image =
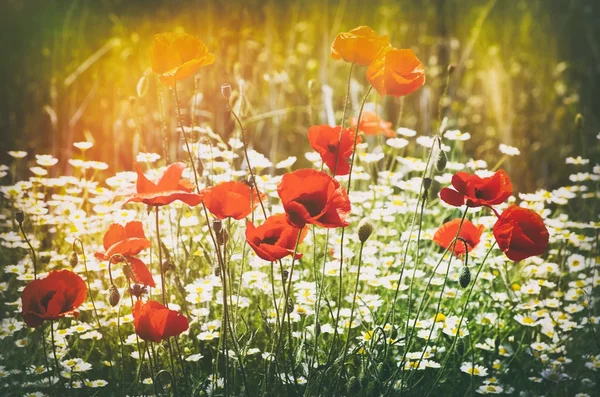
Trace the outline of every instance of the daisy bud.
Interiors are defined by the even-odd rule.
[[[21,226],[24,221],[24,212],[20,210],[14,212],[14,217],[17,223]]]
[[[575,118],[575,124],[577,129],[580,130],[584,125],[584,118],[582,114],[578,113]]]
[[[136,89],[138,97],[141,98],[145,96],[148,90],[148,80],[145,74],[140,78],[140,79],[137,84]]]
[[[120,294],[117,288],[114,284],[111,284],[108,291],[108,301],[111,306],[114,307],[119,303],[120,299]]]
[[[349,379],[347,386],[347,391],[348,395],[356,395],[360,392],[361,386],[359,381],[357,377],[354,376]]]
[[[231,85],[227,83],[221,85],[221,92],[224,98],[228,100],[231,96]]]
[[[358,229],[358,237],[360,242],[363,243],[369,238],[373,231],[373,226],[369,219],[368,218],[364,218],[359,222]]]
[[[467,266],[463,266],[459,279],[459,282],[462,288],[466,288],[469,285],[471,280],[471,276],[469,268]]]
[[[444,151],[440,149],[438,156],[435,166],[435,167],[438,172],[442,172],[446,167],[447,163],[447,157]]]
[[[78,256],[76,252],[77,251],[73,251],[70,256],[69,261],[69,265],[73,268],[75,268],[78,264]]]

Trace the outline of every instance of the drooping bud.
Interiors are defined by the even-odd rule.
[[[175,266],[174,265],[170,259],[167,259],[163,261],[162,265],[162,269],[164,273],[169,272],[167,271],[173,270]]]
[[[69,265],[73,268],[75,268],[78,264],[78,256],[76,251],[72,251],[72,252],[69,259]]]
[[[362,243],[366,242],[372,233],[373,231],[373,226],[371,222],[368,218],[364,218],[359,222],[358,229],[358,237],[360,242]]]
[[[438,172],[442,172],[446,167],[447,163],[447,157],[444,151],[445,150],[440,150],[436,162],[435,167]]]
[[[288,303],[286,309],[288,314],[292,313],[294,310],[294,304],[291,298],[288,301]]]
[[[145,96],[148,90],[148,79],[146,75],[144,74],[139,80],[136,87],[137,94],[139,98],[141,98]]]
[[[14,216],[17,223],[21,226],[24,221],[24,212],[20,210],[14,212]]]
[[[117,288],[114,284],[111,284],[108,291],[108,301],[111,306],[114,307],[119,303],[120,299],[120,294]]]
[[[287,270],[283,270],[282,273],[282,278],[283,282],[286,282],[288,278],[289,274],[289,271]]]
[[[226,83],[221,85],[221,92],[224,98],[228,100],[231,96],[232,89],[230,84],[228,83]]]
[[[214,271],[214,273],[216,277],[220,277],[221,273],[221,268],[218,266],[217,266]]]
[[[428,177],[424,177],[426,178],[423,178],[423,187],[425,191],[428,191],[431,186],[432,182],[432,179]]]
[[[466,288],[470,283],[471,279],[471,276],[469,268],[467,266],[463,266],[459,278],[459,282],[462,288]]]

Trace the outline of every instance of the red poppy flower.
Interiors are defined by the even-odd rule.
[[[169,337],[178,335],[185,331],[189,328],[189,323],[186,317],[181,314],[177,311],[168,309],[168,308],[156,301],[149,301],[143,304],[141,300],[137,300],[132,311],[134,322],[135,331],[138,336],[145,341],[160,342]]]
[[[336,60],[341,59],[351,63],[355,63],[359,65],[365,66],[370,64],[382,48],[390,45],[389,40],[387,35],[380,36],[371,28],[367,26],[360,26],[348,32],[339,33],[334,40],[332,44],[331,51],[332,58]]]
[[[459,207],[465,204],[469,207],[491,206],[503,203],[511,195],[513,190],[511,180],[504,170],[498,170],[495,174],[490,177],[482,178],[478,176],[460,172],[456,173],[452,178],[452,185],[456,191],[449,188],[443,188],[440,192],[440,198],[445,202],[453,206]]]
[[[493,233],[500,248],[508,258],[514,261],[519,261],[529,257],[543,254],[547,248],[549,240],[549,233],[540,215],[533,211],[528,209],[522,208],[516,205],[512,205],[504,211],[503,211],[493,228]]]
[[[458,256],[470,251],[476,247],[479,242],[484,229],[483,225],[476,226],[471,222],[465,218],[461,227],[458,237],[462,238],[467,243],[466,248],[463,240],[458,240],[454,248],[454,254]],[[433,241],[443,248],[448,248],[453,241],[457,234],[461,219],[457,218],[442,225],[434,234]]]
[[[329,169],[337,175],[347,175],[350,170],[350,166],[349,161],[352,154],[354,143],[354,134],[351,129],[347,128],[342,131],[340,136],[341,126],[332,127],[328,125],[321,125],[317,126],[313,126],[309,128],[308,137],[311,147],[319,153],[323,162],[327,165]],[[360,135],[357,139],[358,144],[361,140]],[[337,151],[339,142],[339,153]],[[336,165],[336,158],[337,160],[337,168]]]
[[[224,219],[230,217],[239,220],[247,217],[260,202],[255,190],[242,182],[230,181],[220,183],[212,187],[207,188],[202,191],[203,199],[204,203],[209,211],[218,219]],[[261,193],[260,200],[265,200],[265,195]]]
[[[133,275],[131,275],[132,281],[148,286],[155,287],[156,285],[149,270],[142,260],[136,257],[142,250],[150,247],[151,243],[145,236],[142,223],[138,221],[132,221],[123,226],[116,223],[111,224],[103,239],[103,245],[106,252],[96,252],[95,257],[101,260],[109,260],[114,254],[119,254],[126,258],[132,271]],[[120,257],[113,262],[115,263],[122,262]]]
[[[307,224],[313,224],[329,228],[344,227],[350,224],[345,220],[351,210],[351,204],[345,189],[340,186],[339,182],[324,172],[311,169],[303,169],[284,174],[278,187],[278,193],[287,214],[287,220],[293,227],[302,228]]]
[[[55,320],[72,313],[76,316],[79,314],[75,311],[85,300],[87,296],[87,287],[85,281],[79,276],[73,272],[68,270],[51,271],[45,278],[31,281],[24,289],[21,296],[22,304],[22,310],[21,314],[28,327],[36,327],[42,324],[44,320]]]
[[[368,80],[381,96],[390,95],[396,97],[405,96],[415,91],[423,85],[425,81],[425,72],[422,64],[411,49],[397,49],[390,47],[382,50],[368,67],[366,74]]]
[[[308,231],[307,227],[300,229],[292,226],[287,222],[285,214],[279,214],[268,217],[262,225],[256,227],[248,220],[245,235],[249,244],[258,256],[263,259],[269,261],[273,261],[278,260],[289,255],[293,255],[299,232],[300,234],[299,244],[304,239]],[[300,259],[303,255],[297,252],[296,259]]]
[[[387,137],[395,137],[396,135],[395,131],[391,128],[392,124],[391,122],[388,122],[380,118],[375,112],[366,110],[361,115],[359,130],[363,132],[367,135],[376,135],[383,134]],[[352,128],[356,128],[357,119],[353,116],[351,123]]]
[[[195,74],[200,67],[214,63],[215,58],[213,54],[208,52],[206,45],[199,39],[191,35],[180,32],[175,33],[161,33],[154,36],[150,51],[151,65],[153,71],[160,75],[160,81],[173,88],[178,80],[183,80]]]
[[[184,163],[178,162],[168,166],[161,177],[154,183],[147,179],[136,162],[135,166],[138,177],[136,186],[137,188],[137,193],[131,196],[126,202],[142,202],[151,206],[160,206],[169,204],[176,200],[179,200],[191,206],[198,205],[202,199],[201,195],[192,193],[193,186],[189,180],[180,178],[185,167]]]

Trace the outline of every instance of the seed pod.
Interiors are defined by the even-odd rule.
[[[227,231],[224,229],[222,229],[217,235],[216,237],[218,245],[224,245],[227,243],[228,239],[229,236]]]
[[[358,237],[360,242],[362,243],[366,242],[368,238],[369,238],[373,231],[373,226],[369,219],[368,218],[364,218],[359,222],[358,229]]]
[[[232,90],[231,85],[227,83],[221,85],[221,92],[224,98],[228,100],[231,96]]]
[[[120,294],[117,288],[113,283],[109,288],[108,294],[108,298],[109,304],[113,307],[114,307],[119,303],[120,299]]]
[[[471,279],[471,276],[469,268],[467,266],[463,266],[459,278],[459,282],[462,288],[466,288],[470,283]]]
[[[21,226],[24,221],[24,212],[20,210],[14,212],[14,216],[17,223]]]
[[[442,172],[446,167],[447,163],[447,157],[444,151],[440,149],[438,156],[435,166],[435,167],[438,172]]]
[[[218,219],[216,220],[214,220],[212,224],[213,229],[215,232],[215,233],[219,234],[219,233],[222,229],[222,221]]]
[[[137,94],[139,98],[141,98],[145,96],[148,91],[148,79],[145,74],[139,79],[139,80],[136,87]]]
[[[423,187],[425,191],[428,191],[431,186],[432,182],[432,179],[428,177],[425,177],[423,180]]]
[[[347,384],[347,391],[348,395],[356,395],[360,392],[361,386],[359,381],[357,377],[353,376],[349,380]]]
[[[78,264],[78,256],[76,252],[77,251],[72,251],[72,252],[69,258],[69,265],[73,268],[75,268]]]

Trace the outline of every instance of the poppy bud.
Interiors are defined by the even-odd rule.
[[[215,276],[220,277],[221,273],[221,270],[219,266],[217,266],[214,271]]]
[[[363,243],[369,238],[373,231],[373,226],[369,219],[368,218],[364,218],[359,222],[358,229],[358,237],[360,242]]]
[[[109,288],[108,295],[108,301],[111,306],[114,307],[119,303],[120,299],[120,294],[117,288],[114,284],[111,284]]]
[[[219,219],[215,220],[214,220],[212,224],[213,230],[218,234],[222,229],[222,221]]]
[[[319,336],[321,332],[321,326],[319,321],[318,320],[315,324],[315,336]]]
[[[218,245],[224,245],[227,243],[228,239],[229,236],[227,231],[224,229],[223,229],[218,233],[217,234],[217,241]]]
[[[148,90],[148,80],[145,74],[140,78],[140,79],[137,84],[136,89],[138,97],[141,98],[145,96]]]
[[[70,256],[69,261],[69,265],[73,268],[75,268],[78,264],[78,256],[76,252],[77,251],[73,251]]]
[[[389,366],[382,362],[380,363],[379,363],[377,367],[377,371],[379,375],[382,379],[386,379],[388,378],[390,374],[390,370]]]
[[[454,72],[456,68],[456,65],[452,64],[449,64],[447,70],[449,76],[451,76]]]
[[[21,226],[24,221],[24,212],[20,210],[14,212],[14,216],[17,223]]]
[[[126,264],[123,268],[123,273],[127,278],[135,280],[135,276],[133,274],[132,270],[128,264]]]
[[[447,157],[444,151],[440,150],[435,166],[435,167],[438,172],[442,172],[446,167],[447,163]]]
[[[577,129],[580,130],[584,125],[584,118],[582,114],[578,113],[575,118],[575,124]]]
[[[462,288],[466,288],[469,285],[471,280],[471,276],[469,268],[467,266],[463,266],[459,279],[459,282]]]
[[[348,395],[356,395],[360,392],[361,386],[359,381],[357,377],[354,376],[349,379],[348,385],[347,383],[347,391]]]
[[[173,269],[174,269],[174,265],[170,259],[166,259],[162,264],[162,269],[164,273]]]
[[[282,272],[282,276],[283,282],[286,282],[288,278],[289,274],[288,270],[283,270]]]
[[[221,92],[224,98],[228,100],[231,96],[231,85],[227,83],[221,85]]]
[[[291,298],[288,301],[287,310],[288,315],[294,311],[294,304]]]

